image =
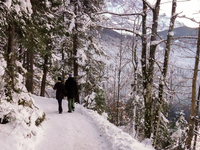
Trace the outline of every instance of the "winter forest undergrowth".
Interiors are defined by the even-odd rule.
[[[149,149],[168,149],[173,150],[200,149],[199,140],[199,77],[198,73],[199,67],[200,35],[199,24],[199,9],[195,12],[193,18],[184,15],[177,9],[180,4],[177,0],[126,0],[1,0],[0,5],[0,127],[0,135],[15,135],[11,131],[21,138],[25,138],[21,143],[14,137],[10,139],[10,143],[17,143],[22,147],[15,147],[23,150],[31,149],[30,145],[35,145],[39,133],[48,128],[47,121],[47,113],[57,111],[53,110],[40,109],[35,103],[32,97],[37,98],[38,103],[41,107],[42,99],[55,100],[55,92],[52,88],[60,76],[63,83],[71,72],[78,83],[77,93],[75,100],[79,109],[104,116],[105,122],[89,121],[96,123],[96,127],[105,127],[109,121],[114,129],[119,130],[120,134],[114,132],[110,138],[112,140],[116,134],[117,138],[112,143],[111,149],[115,150],[119,149],[141,149],[141,146],[135,147],[134,142],[144,147],[146,142]],[[179,18],[184,18],[197,24],[197,28],[191,28],[184,25]],[[163,11],[167,3],[172,14],[168,17]],[[33,139],[28,147],[22,146],[26,139]],[[111,146],[101,144],[102,149]],[[4,146],[5,150],[11,148]],[[105,137],[109,138],[109,132]],[[56,108],[58,104],[54,103]],[[128,138],[124,138],[125,134]]]

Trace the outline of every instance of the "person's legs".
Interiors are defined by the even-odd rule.
[[[73,97],[72,102],[72,108],[73,112],[75,108],[75,102],[73,101],[75,101]]]
[[[60,100],[58,100],[58,107],[59,113],[62,113],[62,109],[63,111],[62,106],[62,99]]]
[[[72,99],[68,99],[68,112],[71,112],[72,110]]]

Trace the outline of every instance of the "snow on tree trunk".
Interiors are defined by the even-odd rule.
[[[27,61],[26,65],[28,73],[27,72],[26,83],[26,87],[28,91],[29,92],[33,93],[33,54],[32,50],[28,49],[26,53],[26,63]]]
[[[73,32],[74,36],[73,34],[73,58],[74,56],[73,61],[73,65],[74,77],[78,77],[78,64],[77,55],[78,43],[79,45],[78,40],[78,33],[77,35],[78,29],[78,23],[76,18],[75,21],[75,26],[73,30],[74,34]],[[79,99],[79,95],[78,88],[76,88],[77,92],[76,90],[77,95],[76,93],[75,97],[75,102],[76,102],[80,103]],[[76,16],[78,12],[78,5],[76,2],[74,5],[74,12]]]
[[[75,33],[73,37],[73,53],[74,57],[73,60],[74,58],[73,62],[74,76],[74,77],[78,77],[78,65],[76,55],[77,57],[77,43],[78,45],[77,41],[78,43],[77,38],[77,34]],[[79,99],[79,95],[78,88],[75,89],[77,90],[76,93],[77,93],[75,97],[75,102],[76,102],[80,103]]]
[[[145,106],[145,137],[147,138],[151,138],[153,117],[152,118],[153,108],[152,109],[153,101],[152,97],[153,87],[153,81],[154,73],[155,55],[157,44],[152,44],[150,45],[150,49],[149,60],[148,69],[147,67],[146,56],[146,52],[147,54],[146,47],[143,46],[147,46],[146,41],[147,43],[146,36],[146,31],[144,30],[147,30],[146,25],[146,15],[144,15],[143,16],[143,35],[142,40],[143,38],[142,57],[142,64],[143,82],[143,94]],[[161,0],[157,0],[154,8],[152,8],[153,14],[153,22],[151,32],[151,43],[153,43],[155,40],[156,42],[157,35],[158,19],[160,8],[160,4]],[[145,13],[147,10],[147,4],[145,0],[143,0],[143,13],[145,14]]]
[[[191,143],[193,138],[194,130],[194,123],[195,123],[194,121],[196,104],[196,87],[198,72],[199,61],[200,45],[200,25],[199,28],[198,39],[197,48],[195,61],[194,72],[192,80],[192,95],[191,106],[190,111],[189,126],[189,130],[187,135],[186,144],[187,149],[190,149],[191,147]]]
[[[14,52],[15,54],[14,49],[14,40],[15,26],[11,24],[10,23],[8,30],[8,45],[7,52],[6,56],[7,55],[6,59],[7,63],[7,72],[11,81],[7,84],[10,84],[12,89],[14,89]]]
[[[170,24],[167,37],[167,41],[165,49],[164,62],[162,73],[162,76],[160,80],[159,89],[159,99],[160,105],[158,109],[157,111],[156,109],[156,115],[155,119],[156,118],[154,122],[156,123],[154,134],[154,141],[153,145],[156,145],[158,132],[160,124],[161,118],[161,113],[164,100],[163,98],[164,90],[164,84],[166,79],[168,68],[169,61],[169,57],[171,49],[171,43],[173,36],[173,34],[169,34],[173,32],[174,28],[175,18],[176,20],[177,15],[174,15],[176,11],[176,0],[173,0],[172,5],[172,11],[171,15]]]

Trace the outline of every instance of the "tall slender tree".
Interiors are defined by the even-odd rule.
[[[200,49],[200,25],[198,29],[199,30],[198,34],[198,38],[196,54],[195,61],[194,71],[192,81],[192,96],[190,112],[189,125],[189,129],[187,135],[186,143],[186,147],[187,149],[191,149],[191,145],[194,133],[194,129],[195,117],[196,101],[197,97],[196,96],[196,86],[198,74],[199,61]]]
[[[172,5],[172,9],[170,23],[168,32],[166,45],[165,49],[164,62],[162,71],[162,75],[160,80],[159,89],[159,101],[160,105],[158,109],[156,111],[155,118],[154,122],[156,123],[154,133],[154,145],[156,145],[157,138],[158,136],[158,132],[160,124],[161,118],[161,113],[164,101],[164,84],[166,81],[167,73],[168,71],[169,57],[171,49],[171,42],[174,34],[173,33],[174,28],[175,20],[178,14],[176,14],[176,10],[177,2],[176,0],[173,0]]]
[[[157,46],[157,45],[158,44],[154,43],[157,39],[158,18],[159,17],[160,5],[161,0],[157,0],[154,8],[151,8],[146,1],[147,0],[143,0],[143,11],[144,13],[142,22],[143,26],[142,33],[142,52],[141,61],[142,65],[143,83],[143,93],[145,108],[145,137],[150,139],[152,131],[153,113],[152,115],[153,98],[152,93],[153,95],[153,82],[154,74],[155,54]],[[150,49],[149,58],[147,58],[147,39],[146,35],[147,31],[146,21],[147,11],[147,7],[148,5],[151,9],[153,13],[152,27],[151,30]]]

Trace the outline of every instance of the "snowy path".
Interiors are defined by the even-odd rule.
[[[45,112],[46,116],[46,120],[43,124],[42,126],[44,130],[44,132],[40,137],[42,138],[38,140],[40,141],[36,147],[35,146],[35,150],[58,150],[56,149],[63,150],[110,150],[110,147],[108,143],[104,137],[99,133],[97,127],[85,116],[80,113],[79,112],[77,107],[74,113],[68,113],[67,105],[67,101],[65,99],[63,102],[63,113],[59,115],[57,109],[58,105],[56,99],[50,99],[38,97],[33,95],[36,104],[39,108]]]

